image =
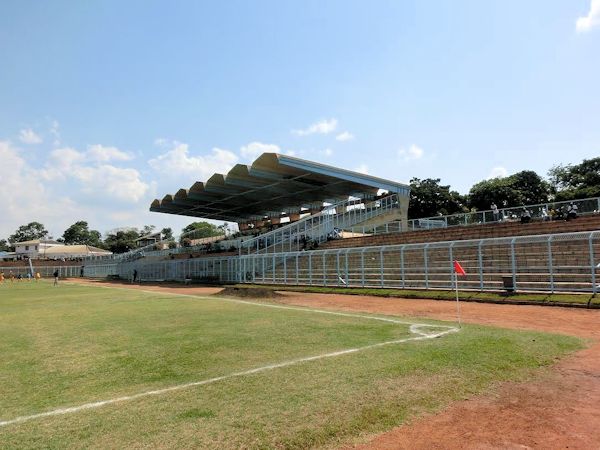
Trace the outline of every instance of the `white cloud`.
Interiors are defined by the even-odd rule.
[[[590,4],[590,8],[588,14],[584,16],[579,17],[576,22],[576,32],[585,32],[590,30],[594,27],[600,25],[600,0],[591,0]]]
[[[43,142],[42,138],[34,132],[31,128],[26,128],[28,129],[24,129],[20,130],[19,139],[22,142],[26,144],[39,144]]]
[[[59,130],[60,126],[58,121],[53,119],[50,128],[50,133],[54,138],[53,145],[57,147],[58,145],[59,147],[61,143],[60,138],[60,132]]]
[[[173,178],[183,178],[182,183],[198,180],[205,180],[214,173],[224,173],[231,169],[238,161],[238,156],[232,152],[228,150],[217,148],[213,148],[209,155],[200,155],[194,156],[190,155],[188,144],[175,142],[175,146],[170,150],[148,161],[149,166],[160,174]]]
[[[329,157],[333,155],[333,150],[331,148],[327,148],[323,150],[323,152],[324,156],[325,156]]]
[[[164,147],[169,145],[170,143],[170,141],[164,138],[156,138],[154,141],[154,145],[158,146],[159,147]]]
[[[74,180],[79,182],[81,192],[102,198],[107,197],[131,203],[137,203],[147,192],[150,186],[142,180],[140,173],[136,169],[116,167],[105,163],[112,159],[131,159],[127,154],[113,147],[105,147],[101,145],[89,146],[88,152],[80,152],[72,148],[59,148],[52,151],[45,167],[36,172],[46,181],[63,180]]]
[[[417,145],[413,144],[407,149],[400,149],[398,152],[398,156],[405,161],[409,161],[421,159],[424,154],[424,150]]]
[[[363,163],[364,164],[361,164],[353,170],[356,172],[364,174],[368,174],[369,173],[369,169],[367,165]]]
[[[336,140],[344,142],[345,141],[349,141],[354,139],[354,135],[353,135],[347,131],[344,131],[336,136]]]
[[[241,156],[245,158],[251,159],[255,159],[263,153],[267,152],[272,153],[280,153],[280,147],[274,144],[266,144],[259,142],[255,141],[241,147],[240,152]]]
[[[127,161],[133,159],[133,156],[130,154],[122,151],[115,147],[107,146],[103,146],[98,144],[88,146],[87,156],[91,161],[106,162],[113,160],[120,161]]]
[[[106,164],[102,164],[97,166],[76,166],[71,175],[82,183],[82,191],[89,194],[106,194],[112,197],[123,201],[136,203],[143,198],[150,186],[141,180],[140,174],[136,169],[130,168],[121,168]]]
[[[50,221],[64,225],[72,218],[76,216],[78,209],[66,195],[52,196],[34,168],[30,167],[26,161],[20,154],[19,150],[6,141],[0,141],[0,161],[2,161],[2,171],[0,171],[0,198],[2,198],[2,219],[0,223],[0,238],[7,238],[18,226],[35,220],[43,223]]]
[[[322,120],[309,126],[308,128],[304,129],[300,129],[292,130],[292,133],[298,136],[303,136],[315,134],[328,134],[334,131],[337,127],[338,121],[334,118]]]
[[[508,173],[507,169],[501,166],[498,166],[493,168],[487,178],[487,179],[498,178],[502,178],[506,177]]]

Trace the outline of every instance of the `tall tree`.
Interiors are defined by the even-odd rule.
[[[163,240],[168,240],[173,238],[173,233],[171,228],[170,227],[166,227],[161,230],[161,235]]]
[[[447,215],[464,211],[464,200],[458,192],[450,190],[450,185],[440,185],[440,179],[424,179],[414,178],[410,180],[411,191],[408,215],[409,219],[429,217],[440,215]]]
[[[13,251],[13,247],[11,247],[7,241],[8,240],[2,239],[0,241],[0,251],[3,251],[8,252]]]
[[[156,228],[156,226],[152,225],[145,225],[139,233],[140,235],[140,237],[148,235],[153,233]]]
[[[98,247],[102,245],[101,240],[101,233],[96,230],[89,230],[87,221],[78,221],[65,230],[62,237],[64,244],[83,244]]]
[[[138,239],[140,235],[139,231],[135,228],[124,230],[115,230],[108,233],[104,241],[104,246],[114,253],[124,253],[135,248],[136,244],[136,239]]]
[[[577,165],[558,165],[553,167],[549,172],[550,181],[552,188],[557,200],[567,200],[594,197],[600,197],[600,157],[586,160]]]
[[[479,210],[489,210],[492,203],[494,203],[500,208],[507,207],[517,207],[523,205],[543,203],[548,201],[548,196],[550,192],[550,188],[547,182],[542,179],[538,174],[532,171],[523,171],[507,177],[499,177],[481,181],[473,186],[469,193],[469,205]]]
[[[21,226],[7,239],[12,243],[22,242],[31,240],[40,239],[46,238],[49,232],[45,229],[44,225],[38,222],[31,222],[26,225]]]
[[[182,229],[182,234],[188,234],[180,239],[183,246],[190,239],[198,239],[202,238],[222,235],[223,231],[221,230],[215,225],[208,222],[200,221],[202,222],[195,222],[191,223]]]

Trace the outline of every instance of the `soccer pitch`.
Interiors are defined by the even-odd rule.
[[[0,286],[0,387],[0,448],[108,448],[125,447],[282,448],[332,447],[349,443],[400,424],[410,417],[439,409],[453,401],[488,389],[495,381],[522,379],[564,354],[581,347],[581,341],[571,337],[466,325],[457,333],[454,324],[409,319],[320,311],[264,303],[66,284],[53,288],[50,283],[21,282]]]

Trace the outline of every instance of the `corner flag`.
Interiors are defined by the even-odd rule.
[[[454,260],[453,264],[454,268],[454,270],[457,275],[466,276],[466,273],[463,268],[457,260]]]

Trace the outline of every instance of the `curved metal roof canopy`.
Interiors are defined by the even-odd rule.
[[[411,188],[404,184],[368,175],[276,153],[264,153],[250,165],[237,164],[226,175],[214,174],[205,183],[197,182],[188,189],[180,189],[175,195],[167,195],[161,200],[153,200],[150,211],[238,222],[260,219],[266,216],[278,216],[283,212],[298,212],[301,207],[321,206],[323,202],[331,202],[345,199],[351,195],[360,197],[375,195],[379,189],[408,196]]]

